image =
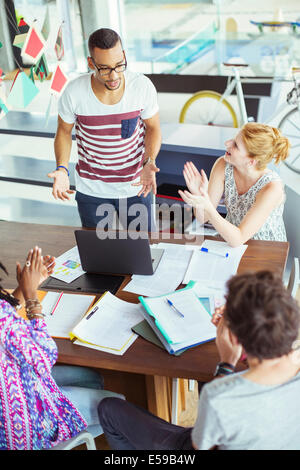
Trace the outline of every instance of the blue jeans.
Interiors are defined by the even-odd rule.
[[[147,411],[126,401],[115,398],[105,398],[98,406],[99,419],[106,437],[111,449],[116,450],[194,450],[192,445],[191,434],[192,428],[186,428],[169,423],[153,415]]]
[[[81,221],[83,227],[93,228],[97,227],[103,229],[112,229],[114,214],[116,211],[124,230],[147,231],[145,232],[156,231],[155,225],[154,210],[151,201],[151,192],[147,197],[139,196],[118,199],[102,198],[86,195],[77,191],[75,196]]]
[[[97,408],[102,399],[109,397],[122,397],[121,395],[108,391],[103,390],[104,385],[102,376],[95,371],[85,367],[61,365],[55,365],[52,370],[52,376],[62,392],[72,403],[78,410],[86,421],[88,426],[87,429],[94,437],[101,435],[103,430],[99,423]]]

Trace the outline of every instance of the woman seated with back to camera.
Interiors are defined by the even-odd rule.
[[[278,129],[260,123],[246,123],[235,138],[225,142],[226,153],[215,162],[210,175],[209,182],[204,171],[199,172],[192,162],[186,162],[183,173],[188,189],[179,193],[184,201],[194,207],[196,218],[202,223],[209,221],[220,235],[232,246],[238,246],[250,239],[280,241],[286,241],[286,234],[282,216],[284,207],[285,195],[283,184],[278,174],[266,167],[271,161],[277,164],[286,159],[289,153],[290,144],[287,138],[282,135]],[[218,212],[217,207],[224,193],[227,215],[225,220]]]
[[[56,344],[48,333],[41,305],[37,299],[37,287],[53,272],[54,258],[49,256],[42,257],[40,248],[36,247],[29,252],[24,268],[17,264],[17,276],[18,286],[12,295],[0,286],[0,450],[31,450],[48,449],[74,436],[87,427],[94,436],[103,433],[98,420],[97,407],[102,398],[116,394],[103,390],[103,378],[94,371],[88,368],[72,366],[54,366],[58,354]],[[22,318],[18,313],[19,306],[25,302],[28,319]],[[0,262],[0,267],[6,272],[4,267]]]

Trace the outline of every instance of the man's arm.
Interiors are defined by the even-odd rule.
[[[159,152],[161,145],[162,139],[160,125],[159,113],[156,113],[152,118],[144,120],[145,126],[146,126],[145,133],[145,138],[144,142],[145,148],[145,162],[149,158],[154,162]]]
[[[143,164],[144,164],[139,183],[134,183],[133,186],[142,186],[141,190],[139,191],[138,196],[144,194],[144,198],[149,194],[151,190],[156,194],[156,179],[155,175],[159,170],[156,166],[155,161],[160,149],[162,140],[160,126],[159,113],[156,113],[153,117],[144,120],[145,126],[145,136],[144,143],[145,147],[144,160]]]
[[[59,115],[58,117],[58,125],[56,134],[54,142],[54,147],[56,162],[56,168],[59,168],[48,175],[49,178],[54,178],[53,189],[52,193],[55,199],[68,200],[70,199],[69,194],[76,192],[70,189],[70,183],[68,173],[68,167],[71,153],[72,141],[72,131],[74,124],[70,124],[63,121]]]

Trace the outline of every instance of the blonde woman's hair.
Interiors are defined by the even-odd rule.
[[[288,139],[282,135],[281,131],[278,129],[265,124],[255,123],[247,123],[242,127],[241,132],[242,137],[250,158],[256,159],[258,169],[264,169],[273,160],[275,160],[275,164],[278,164],[289,156],[290,144]]]

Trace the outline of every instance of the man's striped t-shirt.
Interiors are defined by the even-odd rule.
[[[81,193],[97,197],[118,198],[135,196],[141,188],[132,186],[132,182],[138,182],[140,176],[144,154],[144,146],[145,128],[143,120],[150,118],[158,112],[157,95],[155,88],[149,79],[140,73],[125,72],[125,90],[121,101],[114,105],[106,105],[100,102],[93,92],[91,85],[91,74],[84,74],[69,83],[59,101],[58,111],[61,118],[68,123],[75,123],[75,131],[78,153],[78,161],[76,167],[75,177],[76,189]]]

